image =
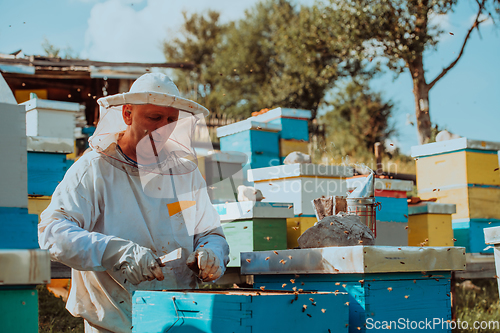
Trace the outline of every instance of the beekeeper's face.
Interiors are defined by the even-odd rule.
[[[133,141],[133,146],[137,146],[138,142],[147,135],[151,135],[155,142],[159,144],[166,141],[174,129],[179,116],[179,110],[171,107],[161,106],[150,104],[143,105],[123,105],[123,117],[125,122],[129,127],[130,134]]]

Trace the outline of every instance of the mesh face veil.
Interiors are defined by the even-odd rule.
[[[158,73],[150,73],[142,76],[134,82],[129,92],[106,97],[99,99],[100,113],[99,122],[93,136],[88,140],[91,147],[102,154],[109,163],[118,168],[133,175],[140,176],[142,185],[147,194],[154,197],[171,197],[178,196],[180,191],[190,191],[184,186],[175,186],[177,179],[196,170],[198,166],[198,158],[193,145],[194,141],[213,152],[213,147],[205,120],[205,116],[209,113],[206,108],[193,101],[182,98],[176,86],[166,75]],[[136,105],[144,105],[148,104],[173,108],[179,111],[178,119],[151,131],[145,130],[136,147],[136,161],[131,159],[123,154],[118,143],[127,128],[122,112],[125,104]],[[173,193],[157,193],[157,189],[172,188]],[[221,179],[225,179],[233,175],[219,175]]]

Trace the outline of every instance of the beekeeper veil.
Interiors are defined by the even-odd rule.
[[[108,162],[120,169],[140,176],[144,190],[154,180],[154,187],[161,188],[164,176],[179,176],[186,175],[196,170],[199,164],[197,154],[193,146],[194,140],[206,149],[214,150],[204,118],[210,113],[206,108],[191,100],[181,97],[178,89],[168,76],[160,73],[150,73],[142,76],[135,81],[131,87],[129,92],[101,98],[97,101],[100,107],[100,117],[95,133],[89,140],[91,147],[104,155]],[[149,132],[146,129],[136,147],[136,162],[123,154],[118,143],[127,127],[122,114],[123,106],[128,104],[133,105],[153,105],[170,107],[179,111],[178,118],[166,125]],[[222,179],[231,175],[221,175]]]

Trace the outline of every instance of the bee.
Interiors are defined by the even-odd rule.
[[[335,285],[338,285],[336,286],[340,285],[340,282],[336,282]]]
[[[409,297],[409,295],[405,295],[405,299],[408,299]]]
[[[458,241],[454,238],[451,240],[454,242]]]
[[[233,284],[233,288],[237,289],[240,288],[237,284]]]
[[[274,254],[278,255],[278,252],[277,251],[273,251],[274,253]]]
[[[393,290],[392,287],[388,287],[387,289],[389,292]]]
[[[265,286],[261,286],[260,288],[263,292],[265,290]]]
[[[284,283],[282,284],[282,288],[283,288],[288,284]]]
[[[301,282],[301,285],[305,285],[304,282]]]
[[[290,279],[290,281],[293,285],[295,283],[295,279]]]
[[[313,302],[314,302],[314,299],[313,298],[309,298],[310,301]]]
[[[405,213],[404,216],[405,218],[409,218],[408,217]]]
[[[302,313],[303,311],[304,313],[307,308],[307,305],[303,305]]]
[[[405,230],[406,230],[410,227],[407,226],[405,226]]]
[[[359,240],[359,244],[362,244],[364,242],[361,240]]]
[[[298,227],[292,227],[293,230],[298,230],[300,228]]]
[[[331,222],[330,225],[333,225],[335,223]]]
[[[297,291],[297,287],[293,287],[292,289],[294,292]]]
[[[312,315],[311,314],[307,314],[308,317],[312,317]]]
[[[349,232],[348,231],[344,231],[345,234],[349,234]]]
[[[346,302],[345,305],[348,306],[349,306],[349,302]]]
[[[321,309],[322,313],[325,313],[326,311],[326,309]]]
[[[346,286],[346,284],[342,284],[342,287],[345,288]]]
[[[270,257],[266,257],[265,259],[266,261],[270,259]]]
[[[291,261],[292,257],[290,254],[288,257]]]
[[[404,262],[400,262],[402,264],[406,264]]]
[[[246,259],[246,260],[249,264],[251,261],[251,259]]]
[[[364,279],[357,281],[361,284],[365,283],[364,282]]]
[[[292,209],[293,207],[293,205],[289,205],[288,208],[288,209]]]

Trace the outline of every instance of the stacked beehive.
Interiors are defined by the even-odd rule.
[[[403,246],[408,245],[407,231],[408,223],[408,213],[407,192],[412,191],[413,187],[413,181],[383,178],[375,178],[374,181],[375,192],[374,190],[375,202],[379,204],[376,209],[376,236],[375,245],[382,245]],[[348,187],[351,191],[361,184],[365,176],[357,176],[347,180]]]
[[[230,258],[229,267],[240,267],[240,252],[272,250],[281,250],[287,248],[287,223],[286,219],[293,216],[293,210],[289,209],[290,203],[269,203],[249,201],[220,204],[214,205],[221,218],[222,226],[227,240],[230,247]]]
[[[433,143],[420,146],[412,147],[412,156],[416,158],[417,176],[417,187],[419,195],[422,199],[437,198],[438,203],[445,203],[456,204],[456,213],[452,215],[452,222],[456,246],[466,246],[467,252],[474,253],[492,252],[491,248],[484,252],[485,244],[483,230],[486,227],[500,226],[500,177],[498,153],[500,149],[500,143],[471,140],[463,138],[453,140]]]
[[[292,152],[297,151],[307,154],[309,154],[309,150],[308,146],[309,140],[309,120],[311,117],[311,111],[298,109],[282,108],[276,108],[262,114],[249,118],[255,121],[274,124],[281,125],[281,130],[279,133],[279,149],[280,163],[282,164],[287,155]]]
[[[314,209],[311,201],[322,196],[346,196],[347,192],[346,178],[353,176],[353,171],[352,167],[329,165],[301,164],[292,164],[256,169],[248,171],[248,179],[254,182],[255,188],[260,190],[264,197],[263,201],[270,202],[293,203],[293,217],[287,219],[288,247],[293,248],[297,246],[297,238],[317,221]]]
[[[38,215],[50,204],[50,197],[58,184],[63,178],[66,171],[71,164],[72,160],[67,160],[66,155],[74,152],[75,115],[79,110],[79,104],[75,103],[45,100],[36,98],[20,104],[25,106],[26,112],[26,132],[28,156],[28,193],[29,197],[28,206],[29,212]]]
[[[24,106],[5,103],[0,103],[0,108],[2,119],[0,123],[0,149],[3,155],[0,161],[0,181],[2,190],[0,196],[0,284],[4,287],[0,288],[0,332],[38,332],[38,300],[37,291],[34,285],[48,282],[50,278],[50,259],[47,252],[39,250],[37,235],[37,216],[28,214],[27,204],[27,161]]]

